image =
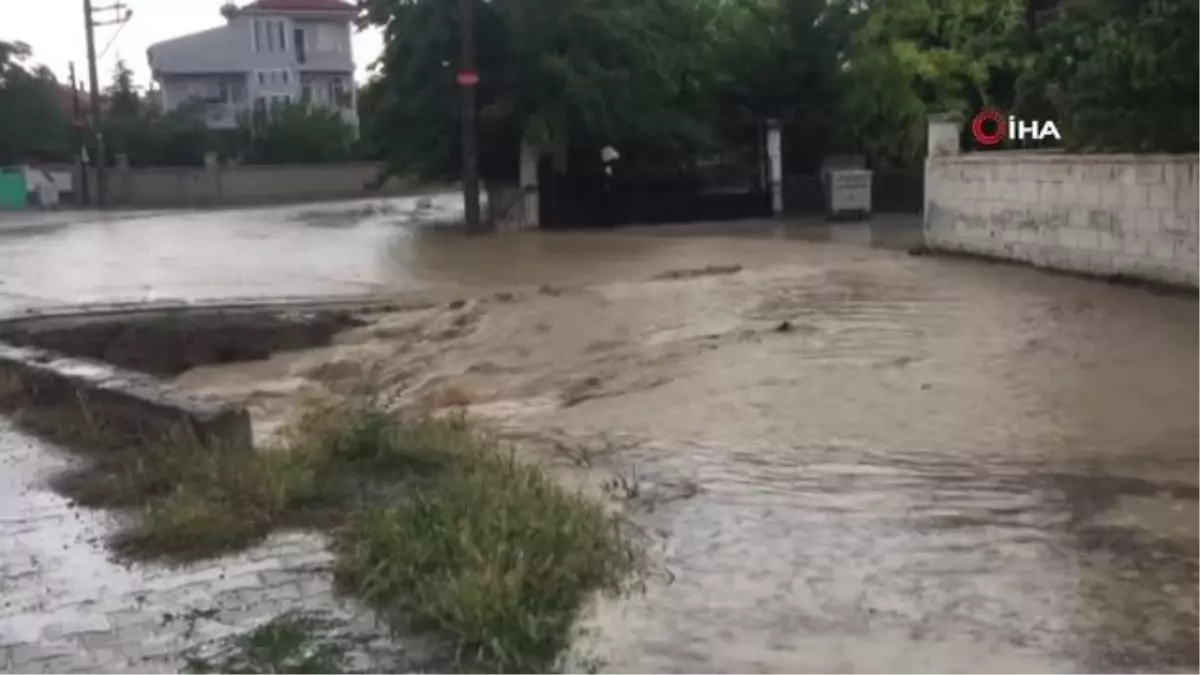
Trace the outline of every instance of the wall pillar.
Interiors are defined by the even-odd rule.
[[[927,120],[927,152],[924,164],[924,193],[922,215],[924,229],[928,231],[930,212],[930,197],[933,178],[931,170],[931,163],[939,157],[951,157],[961,154],[960,132],[962,122],[960,117],[953,113],[931,114]]]
[[[204,201],[208,204],[216,204],[221,203],[222,198],[221,175],[221,169],[217,153],[209,151],[205,153],[204,157],[205,177],[206,188]]]
[[[772,216],[779,217],[783,212],[782,150],[781,124],[776,120],[768,120],[766,140],[768,163],[768,180],[771,199]]]
[[[960,142],[961,119],[955,114],[936,114],[929,117],[927,123],[928,132],[927,137],[927,157],[950,156],[961,154]]]
[[[540,201],[538,168],[539,170],[539,154],[537,150],[527,143],[523,141],[520,152],[519,185],[521,194],[522,206],[522,227],[531,229],[540,228]]]
[[[130,181],[131,183],[130,163],[128,154],[124,153],[119,153],[115,155],[115,172],[116,174],[114,183],[119,186],[120,193],[113,195],[110,188],[109,199],[110,203],[122,204],[126,204],[130,201],[131,188]]]

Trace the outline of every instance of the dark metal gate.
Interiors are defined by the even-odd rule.
[[[765,167],[759,148],[746,148],[743,152],[702,159],[690,158],[675,169],[636,173],[617,161],[612,181],[606,181],[599,153],[579,153],[569,158],[570,171],[560,174],[548,161],[541,164],[539,180],[541,225],[545,228],[604,227],[638,224],[661,224],[765,217],[771,214],[770,198],[764,178]]]

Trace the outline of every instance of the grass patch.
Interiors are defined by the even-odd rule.
[[[356,392],[338,405],[312,414],[294,432],[283,448],[261,451],[243,447],[207,448],[188,443],[150,444],[91,453],[89,465],[59,478],[58,488],[86,506],[125,508],[133,517],[111,543],[128,557],[185,560],[231,551],[254,543],[280,527],[321,527],[334,533],[339,585],[364,599],[397,627],[433,628],[453,641],[459,666],[508,672],[542,672],[554,667],[571,638],[572,625],[584,600],[595,591],[618,591],[639,560],[618,519],[597,504],[562,489],[541,471],[459,417],[404,419],[389,413],[387,402],[367,391]],[[243,652],[259,654],[263,644],[284,644],[296,625],[289,624],[249,638]],[[241,670],[245,664],[217,664],[222,672],[339,672],[323,661],[319,670]]]
[[[208,658],[193,656],[188,658],[182,673],[217,673],[242,674],[269,673],[297,673],[327,674],[349,672],[350,662],[348,655],[353,646],[352,641],[337,635],[331,635],[332,624],[314,617],[302,615],[283,615],[244,635],[237,636],[216,655]]]
[[[546,672],[568,645],[583,591],[599,590],[616,591],[636,563],[635,552],[619,530],[617,522],[598,505],[562,491],[542,473],[508,455],[483,451],[464,455],[444,477],[410,501],[391,508],[372,508],[358,513],[340,541],[339,578],[377,608],[402,610],[454,635],[474,651],[469,660],[495,664],[505,672]]]

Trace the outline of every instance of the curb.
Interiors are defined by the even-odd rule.
[[[336,299],[280,298],[265,301],[231,300],[213,303],[121,303],[52,308],[0,317],[0,395],[22,409],[36,404],[99,433],[115,431],[123,438],[195,440],[205,447],[252,447],[253,431],[249,413],[243,406],[182,391],[164,378],[188,368],[208,363],[265,358],[276,351],[326,344],[340,330],[361,324],[361,315],[403,309],[407,303],[375,296]]]
[[[135,437],[145,439],[197,439],[203,446],[252,447],[252,432],[249,414],[244,408],[212,398],[187,394],[154,377],[117,368],[98,361],[72,358],[37,348],[15,347],[0,343],[0,390],[7,396],[19,396],[22,403],[47,406],[85,422],[97,432],[116,432],[122,437]]]

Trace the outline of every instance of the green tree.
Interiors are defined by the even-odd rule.
[[[379,113],[381,99],[384,89],[381,78],[374,77],[359,89],[358,98],[358,113],[360,121],[360,131],[358,140],[356,144],[355,155],[364,159],[381,160],[385,158],[385,151],[386,139],[382,139],[376,136],[380,132],[379,126],[373,123]]]
[[[106,102],[103,124],[109,161],[117,154],[126,154],[132,162],[144,163],[147,150],[143,143],[148,131],[145,126],[139,98],[133,82],[133,73],[124,60],[117,60],[111,83],[104,91]]]
[[[130,137],[128,152],[131,164],[135,166],[194,166],[203,164],[205,153],[219,148],[219,140],[213,132],[206,127],[200,113],[187,105],[170,113],[164,114],[151,110],[143,110],[136,120],[136,130]]]
[[[1024,115],[1059,120],[1069,148],[1096,151],[1195,151],[1200,143],[1198,29],[1200,10],[1195,0],[1060,0],[1042,5],[1033,25],[1033,39],[1039,48],[1020,84],[1020,105]]]
[[[262,164],[317,163],[343,161],[350,158],[354,139],[353,128],[343,120],[338,111],[315,106],[311,107],[301,104],[278,107],[267,119],[258,121],[253,130],[249,160]]]
[[[216,137],[203,123],[202,104],[182,106],[171,113],[164,114],[143,105],[134,83],[132,69],[122,60],[117,62],[110,85],[104,90],[105,112],[103,123],[108,154],[107,160],[111,163],[117,154],[126,154],[132,166],[193,166],[202,164],[206,152],[217,147]]]
[[[785,160],[791,170],[810,170],[818,164],[822,155],[838,147],[840,124],[838,109],[839,65],[838,54],[845,50],[849,36],[844,5],[820,0],[709,0],[711,18],[707,24],[707,40],[713,47],[709,61],[712,74],[711,94],[718,102],[719,117],[715,122],[719,128],[735,127],[741,136],[739,145],[750,148],[763,119],[778,119],[784,126]]]
[[[124,60],[118,60],[114,72],[112,83],[105,93],[108,99],[108,116],[116,118],[136,118],[141,110],[140,100],[133,81],[133,73]]]
[[[697,3],[689,0],[496,0],[477,3],[481,168],[486,177],[510,177],[516,169],[517,149],[524,138],[564,171],[573,152],[592,151],[609,142],[622,149],[626,163],[650,162],[712,143],[712,129],[701,101],[708,63],[696,54],[703,30]],[[458,4],[431,0],[372,0],[367,3],[366,21],[385,27],[385,43],[373,133],[395,171],[442,177],[456,175],[459,162],[459,92],[455,82],[458,57]]]
[[[0,165],[27,160],[68,160],[72,154],[72,135],[69,117],[61,105],[62,91],[55,77],[46,67],[30,65],[31,51],[25,43],[0,41]]]
[[[996,82],[1013,78],[1011,72],[1022,69],[1021,54],[1014,51],[1025,24],[1025,0],[878,0],[863,9],[844,64],[841,105],[856,144],[881,166],[907,167],[917,163],[922,153],[926,121],[930,112],[950,112],[965,116],[982,106],[1004,106],[1011,101],[996,100]]]

